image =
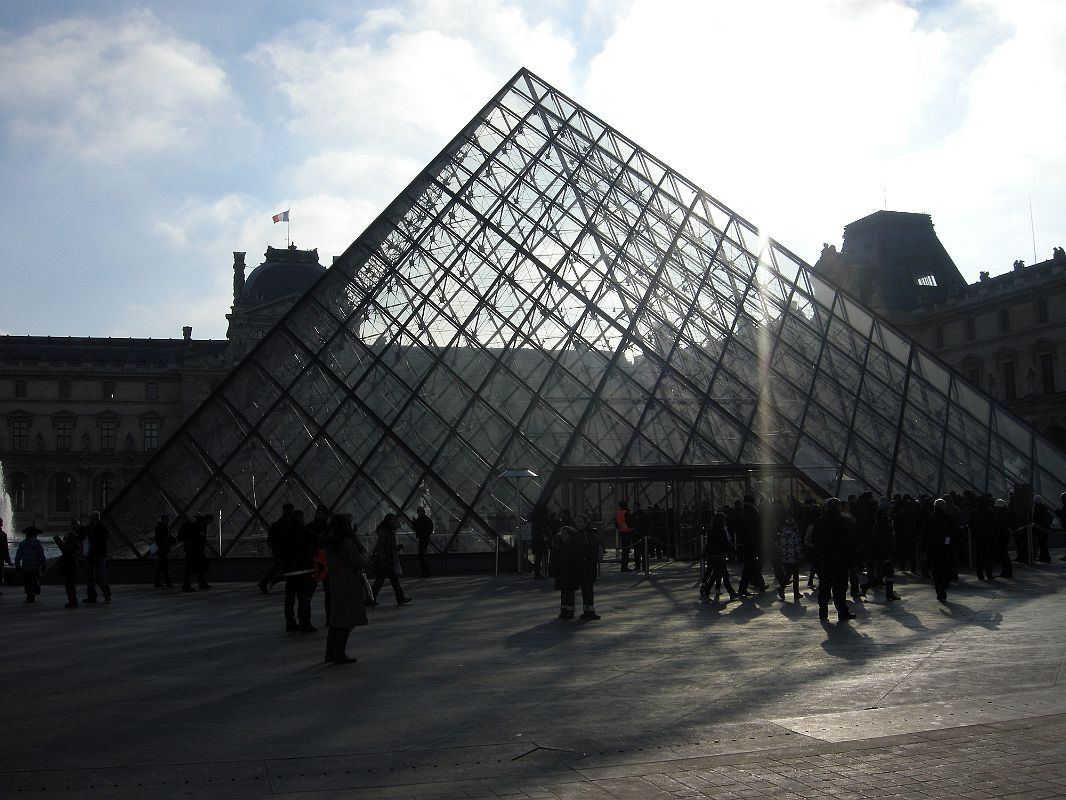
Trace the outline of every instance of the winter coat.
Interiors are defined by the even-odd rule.
[[[386,574],[392,572],[397,575],[401,574],[399,555],[396,539],[396,530],[383,522],[376,527],[377,540],[374,549],[374,569],[377,574]]]
[[[43,572],[47,566],[43,546],[36,537],[28,537],[18,544],[15,557],[14,566],[26,572]]]
[[[828,575],[847,570],[852,560],[854,539],[852,534],[850,520],[838,511],[828,511],[815,521],[812,534],[819,570]]]
[[[368,624],[364,590],[365,583],[364,574],[367,564],[365,550],[353,536],[327,536],[325,540],[325,551],[329,569],[330,604],[330,626],[335,627],[344,627]]]
[[[885,512],[877,516],[874,522],[868,544],[867,554],[871,561],[878,563],[892,560],[895,552],[895,534],[893,522]]]
[[[591,527],[576,531],[570,536],[562,532],[554,538],[552,549],[552,566],[556,589],[561,590],[577,589],[583,583],[591,583],[596,581],[596,568],[600,555],[600,545],[598,533]]]
[[[778,530],[776,541],[776,547],[779,560],[784,564],[800,564],[803,560],[803,544],[801,536],[795,525],[785,525]]]
[[[276,561],[283,574],[290,574],[309,573],[313,571],[313,559],[318,549],[318,542],[305,526],[289,522],[287,528],[277,541],[274,551]]]

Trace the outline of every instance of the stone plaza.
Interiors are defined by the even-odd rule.
[[[395,607],[388,592],[349,644],[359,663],[348,666],[323,665],[324,633],[285,634],[280,591],[264,596],[250,583],[217,583],[211,591],[186,594],[139,585],[116,585],[113,603],[65,610],[61,586],[47,586],[37,605],[24,604],[19,587],[7,586],[2,597],[7,727],[0,770],[0,797],[201,798],[553,798],[1060,797],[1066,794],[1066,697],[1062,664],[1066,652],[1066,575],[1056,547],[1054,564],[1017,568],[1014,579],[982,584],[966,573],[941,605],[928,581],[904,573],[896,585],[904,600],[888,605],[877,590],[850,623],[819,623],[814,598],[782,604],[771,591],[729,605],[698,602],[698,564],[655,562],[648,576],[605,565],[596,591],[601,622],[561,621],[552,584],[517,575],[403,578],[412,605]],[[322,625],[321,594],[315,594],[315,623]]]

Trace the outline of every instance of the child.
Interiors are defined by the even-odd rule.
[[[40,578],[46,568],[46,561],[43,547],[37,538],[41,531],[33,525],[22,530],[25,538],[18,546],[15,558],[15,567],[23,572],[23,580],[26,597],[26,602],[35,602],[37,595],[41,593]]]

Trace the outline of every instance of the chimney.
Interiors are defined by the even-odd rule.
[[[183,339],[186,341],[191,341],[193,328],[190,326],[184,326],[182,329],[183,335]]]
[[[233,296],[234,304],[237,303],[243,290],[245,283],[245,259],[246,253],[233,251],[233,269],[234,273],[233,284]]]

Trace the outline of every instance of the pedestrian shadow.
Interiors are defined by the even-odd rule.
[[[792,602],[779,602],[777,608],[778,612],[790,619],[802,619],[808,612],[808,608],[800,603]]]
[[[975,625],[991,630],[998,630],[1003,618],[1001,613],[977,611],[962,603],[948,599],[940,604],[940,613],[948,612],[952,617],[957,618],[964,624]]]
[[[871,646],[875,644],[873,638],[862,632],[851,623],[840,621],[822,620],[822,626],[826,633],[826,637],[821,643],[822,649],[829,655],[859,664],[864,663],[869,660]]]
[[[883,612],[884,616],[893,620],[909,630],[922,631],[927,630],[927,628],[918,616],[905,608],[899,600],[891,604],[886,606]]]
[[[550,646],[573,638],[582,628],[586,627],[585,623],[578,619],[565,620],[556,618],[514,633],[504,639],[505,647],[524,650],[541,650],[546,646]]]

